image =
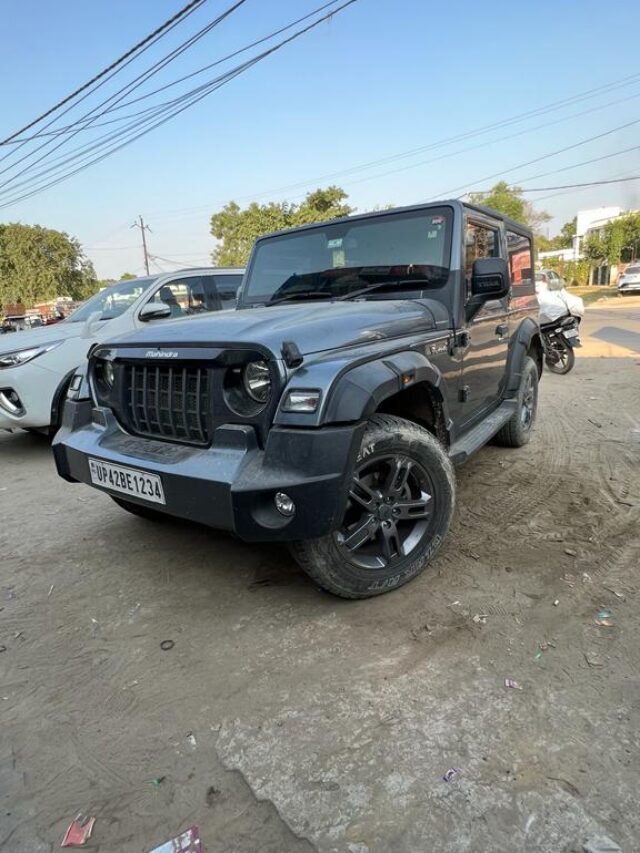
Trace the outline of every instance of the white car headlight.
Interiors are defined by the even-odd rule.
[[[50,343],[1,354],[0,355],[0,369],[9,368],[21,365],[45,353],[50,351],[64,342],[62,341],[56,341]]]

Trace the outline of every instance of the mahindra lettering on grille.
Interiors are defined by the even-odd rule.
[[[196,367],[182,368],[178,367],[125,365],[124,376],[126,393],[127,419],[132,430],[140,435],[205,446],[210,441],[208,419],[210,396],[210,378],[207,369]]]

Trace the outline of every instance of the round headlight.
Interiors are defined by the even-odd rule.
[[[268,364],[263,360],[251,362],[245,367],[243,375],[243,382],[245,389],[250,397],[255,401],[263,404],[267,402],[269,398],[271,390],[271,379]]]

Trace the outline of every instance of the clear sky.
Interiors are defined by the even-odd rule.
[[[342,184],[359,210],[387,204],[406,204],[492,185],[494,172],[526,185],[529,177],[640,145],[640,123],[530,166],[505,170],[640,117],[640,4],[635,0],[518,3],[417,0],[359,0],[354,5],[242,75],[177,118],[103,162],[40,195],[0,211],[0,221],[20,221],[64,230],[80,239],[101,278],[143,270],[138,231],[128,227],[139,213],[151,224],[150,252],[188,265],[207,262],[214,241],[209,232],[209,216],[228,201],[299,199],[306,191],[330,183]],[[96,73],[175,12],[187,0],[28,0],[4,0],[0,33],[1,137],[13,132]],[[323,0],[248,0],[232,16],[161,73],[141,92],[164,84],[222,56],[320,6]],[[581,208],[610,204],[640,207],[640,181],[558,194],[542,193],[541,205],[555,216],[551,231]],[[525,121],[356,172],[353,168],[478,129],[635,74],[638,80]],[[635,151],[532,181],[530,185],[545,186],[640,174],[640,146]],[[115,81],[125,82],[229,6],[232,0],[210,0]],[[173,269],[177,264],[159,261],[160,268]],[[69,147],[86,141],[81,135]]]

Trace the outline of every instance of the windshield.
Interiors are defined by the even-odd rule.
[[[636,275],[640,273],[640,266],[628,266],[624,272],[624,274],[629,274]]]
[[[158,276],[153,276],[119,282],[103,289],[85,302],[67,318],[66,322],[83,322],[96,312],[100,313],[100,320],[108,320],[116,318],[123,313],[157,280]]]
[[[333,299],[375,285],[379,295],[383,296],[382,286],[386,283],[407,289],[419,290],[440,287],[447,282],[449,267],[452,211],[448,208],[428,208],[423,210],[374,216],[369,218],[324,225],[261,240],[256,245],[241,298],[242,304],[266,303],[287,299],[306,298],[303,294]]]

